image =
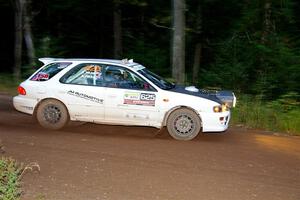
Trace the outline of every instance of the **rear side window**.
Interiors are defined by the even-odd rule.
[[[53,77],[62,70],[71,64],[73,63],[67,62],[61,62],[59,63],[52,63],[47,65],[37,72],[35,74],[30,80],[35,81],[46,81],[52,78]]]
[[[71,84],[84,85],[94,85],[101,86],[103,82],[102,72],[104,67],[105,66],[103,66],[99,64],[85,63],[86,64],[81,64],[73,68],[63,76],[60,80],[63,83]]]

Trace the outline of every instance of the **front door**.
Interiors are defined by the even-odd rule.
[[[159,111],[157,103],[158,97],[158,92],[148,83],[140,77],[135,73],[125,68],[116,66],[107,66],[104,71],[103,77],[106,89],[105,94],[105,121],[110,123],[130,125],[141,125],[152,126],[157,124],[158,114]]]

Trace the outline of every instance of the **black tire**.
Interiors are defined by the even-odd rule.
[[[174,138],[178,140],[191,140],[195,138],[199,133],[201,129],[201,121],[199,117],[196,113],[189,109],[185,108],[181,108],[172,112],[169,116],[167,122],[167,128],[170,135]]]
[[[45,128],[54,130],[58,130],[64,127],[68,124],[69,120],[69,115],[67,110],[63,103],[57,100],[53,99],[43,101],[37,108],[36,116],[37,120],[41,126]]]

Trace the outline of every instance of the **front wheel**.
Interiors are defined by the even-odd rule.
[[[167,122],[167,128],[170,135],[174,138],[178,140],[191,140],[197,136],[200,131],[201,127],[201,121],[199,117],[196,113],[189,109],[183,108],[173,111],[169,116]]]
[[[64,104],[57,100],[53,99],[49,99],[42,102],[41,103],[38,107],[36,112],[36,116],[37,120],[41,126],[48,129],[57,130],[63,128],[69,121],[69,117],[68,112]]]

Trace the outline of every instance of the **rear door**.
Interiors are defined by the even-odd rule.
[[[71,119],[76,120],[91,121],[91,122],[104,120],[104,107],[105,89],[102,85],[102,66],[99,64],[88,63],[84,63],[74,67],[61,78],[60,81],[62,83],[59,89],[60,98],[64,100],[68,107]]]

